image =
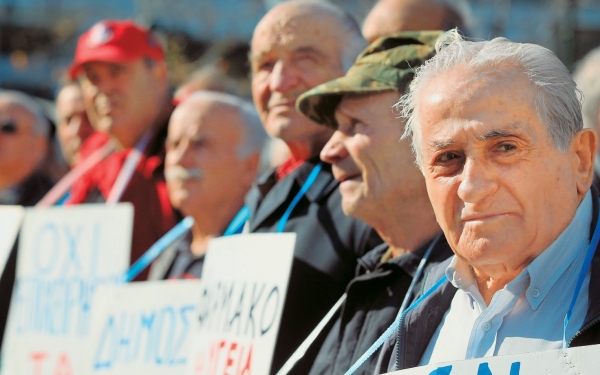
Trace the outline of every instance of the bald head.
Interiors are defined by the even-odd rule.
[[[323,146],[332,134],[331,130],[313,123],[295,110],[295,101],[304,92],[317,85],[341,76],[349,69],[360,52],[367,46],[357,24],[349,14],[331,4],[312,1],[290,1],[279,4],[268,12],[258,24],[254,32],[251,44],[252,93],[253,99],[267,133],[286,142],[292,153],[297,159],[305,159],[318,154]]]
[[[464,31],[464,21],[458,12],[443,1],[439,0],[380,0],[373,8],[364,21],[362,32],[364,37],[370,43],[380,37],[404,31],[433,30],[447,30],[457,27]]]
[[[307,0],[294,0],[281,3],[271,9],[260,21],[255,28],[252,40],[251,56],[263,52],[256,42],[262,42],[265,38],[284,44],[294,43],[294,39],[300,38],[303,30],[311,26],[305,23],[309,20],[318,28],[322,38],[335,40],[341,57],[340,63],[344,71],[348,70],[352,65],[356,57],[367,45],[362,37],[360,27],[354,18],[347,12],[330,3]]]

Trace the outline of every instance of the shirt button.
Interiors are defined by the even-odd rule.
[[[540,293],[539,289],[535,288],[534,288],[531,293],[532,297],[537,298],[540,294]]]
[[[487,322],[482,325],[482,329],[485,333],[486,332],[490,331],[491,327],[491,324],[488,322]]]

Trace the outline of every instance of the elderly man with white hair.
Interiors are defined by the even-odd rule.
[[[53,185],[51,178],[40,169],[49,149],[49,137],[51,126],[37,102],[25,94],[14,91],[0,91],[0,204],[5,204],[32,206],[37,203]]]
[[[404,137],[411,137],[417,163],[423,173],[435,215],[455,255],[428,274],[423,298],[414,302],[401,319],[397,334],[392,335],[395,345],[383,353],[381,370],[392,370],[448,361],[539,351],[600,343],[600,253],[596,251],[600,234],[598,190],[591,187],[597,134],[583,127],[578,90],[567,69],[552,52],[538,45],[514,43],[502,38],[481,42],[465,41],[456,31],[445,33],[437,43],[437,54],[417,71],[408,93],[401,98],[399,104],[407,121]]]
[[[244,198],[257,175],[261,149],[267,136],[252,104],[232,95],[207,91],[198,91],[186,98],[175,110],[170,119],[166,143],[165,176],[172,206],[186,216],[192,216],[195,222],[190,232],[166,250],[153,264],[150,273],[149,279],[201,278],[205,254],[209,240],[224,233],[234,217],[244,204]]]

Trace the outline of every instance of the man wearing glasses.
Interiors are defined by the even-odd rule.
[[[48,152],[49,144],[50,124],[43,114],[41,107],[32,99],[24,94],[12,91],[0,91],[0,205],[14,205],[33,206],[52,186],[54,182],[40,168],[43,161]]]

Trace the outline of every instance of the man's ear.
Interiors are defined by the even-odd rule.
[[[580,194],[585,194],[590,187],[594,177],[594,164],[596,152],[598,145],[598,137],[595,131],[588,129],[584,129],[575,134],[575,135],[570,146],[574,156],[574,164],[573,166],[576,177],[577,189]]]
[[[245,187],[250,188],[258,176],[258,169],[260,161],[260,153],[255,152],[246,157],[242,162],[243,166],[244,176],[240,176]]]

